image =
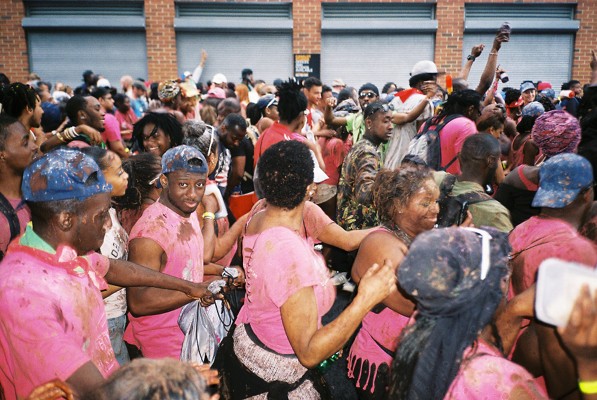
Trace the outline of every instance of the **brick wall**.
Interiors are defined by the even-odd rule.
[[[578,0],[576,19],[580,20],[580,29],[576,36],[573,60],[572,77],[584,83],[588,82],[591,76],[591,72],[589,64],[591,56],[591,50],[597,50],[597,2],[594,0]]]
[[[29,68],[26,37],[24,29],[21,26],[22,19],[25,15],[24,6],[22,0],[2,0],[0,3],[0,71],[7,75],[11,81],[27,81],[27,76],[29,72]]]
[[[322,0],[333,2],[345,1],[354,2],[419,2],[424,1],[436,3],[436,16],[438,23],[435,47],[435,61],[439,68],[454,73],[460,69],[461,65],[465,3],[574,3],[578,4],[576,18],[580,21],[581,29],[576,35],[572,73],[572,77],[586,83],[590,76],[590,50],[597,47],[595,40],[597,36],[597,11],[596,0],[439,0],[435,1],[431,0]],[[145,0],[148,71],[149,79],[160,80],[177,77],[177,60],[176,37],[173,25],[175,13],[174,0]],[[26,36],[21,24],[24,13],[23,0],[1,0],[0,8],[0,71],[8,75],[11,80],[25,80],[29,71]],[[293,53],[321,53],[321,0],[293,0]],[[291,0],[235,0],[241,2],[283,2]],[[204,0],[213,1],[229,2],[229,0]]]
[[[439,70],[444,70],[449,74],[456,75],[461,70],[462,62],[462,51],[464,27],[464,0],[440,0],[436,6],[436,16],[438,24],[438,28],[436,33],[435,54],[435,62]]]
[[[148,78],[153,81],[160,81],[170,79],[175,79],[177,76],[177,57],[176,40],[174,26],[175,9],[174,0],[145,0],[146,33],[148,72]]]
[[[293,2],[293,54],[300,54],[309,53],[318,54],[321,50],[321,0],[300,0]]]

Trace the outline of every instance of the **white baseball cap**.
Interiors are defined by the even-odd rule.
[[[414,76],[422,74],[437,74],[438,72],[436,64],[432,61],[424,60],[425,61],[420,61],[418,62],[414,65],[410,74],[412,76]]]
[[[220,73],[216,74],[215,74],[212,79],[212,83],[217,84],[228,83],[226,76]]]

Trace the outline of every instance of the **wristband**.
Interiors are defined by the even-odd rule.
[[[473,63],[476,59],[476,57],[472,55],[468,55],[467,58],[467,60],[473,61]]]
[[[597,380],[593,381],[579,381],[578,384],[581,393],[586,394],[597,394]]]
[[[208,219],[215,220],[215,214],[212,212],[205,212],[202,214],[202,218],[204,219]]]

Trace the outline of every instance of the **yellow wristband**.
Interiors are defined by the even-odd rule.
[[[578,384],[581,393],[586,394],[597,394],[597,380],[595,381],[579,381]]]
[[[215,220],[215,214],[211,212],[205,212],[202,214],[202,218],[204,219],[208,219]]]

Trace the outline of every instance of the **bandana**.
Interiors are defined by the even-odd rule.
[[[173,80],[166,80],[168,81],[161,82],[158,87],[158,96],[161,102],[171,102],[181,91],[179,84]]]
[[[580,141],[581,135],[581,129],[578,120],[570,114],[562,110],[554,110],[545,113],[536,119],[532,132],[532,139],[546,157],[551,157],[563,153],[575,152]]]
[[[420,234],[414,241],[398,272],[399,285],[416,300],[418,313],[415,324],[410,327],[402,340],[396,357],[400,356],[401,348],[408,349],[410,340],[422,334],[428,338],[418,350],[418,355],[408,394],[408,399],[442,399],[459,370],[462,355],[466,348],[473,344],[482,329],[490,323],[504,295],[500,283],[508,273],[507,262],[510,249],[506,234],[489,227],[485,231],[462,228],[436,229]]]

